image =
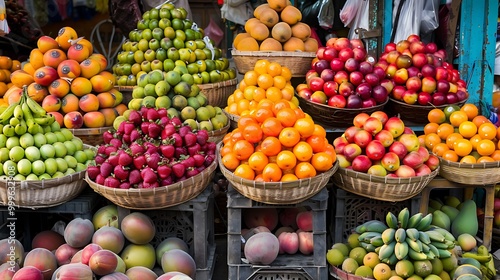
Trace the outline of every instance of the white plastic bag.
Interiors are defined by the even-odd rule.
[[[424,0],[424,4],[423,5],[421,22],[420,27],[420,34],[424,35],[433,32],[439,25],[438,11],[439,7],[440,0]]]
[[[350,27],[352,22],[356,16],[358,12],[359,7],[362,5],[362,0],[347,0],[344,5],[340,12],[339,17],[340,15],[340,20],[344,23],[344,27]]]
[[[8,26],[7,19],[6,8],[4,0],[0,0],[0,36],[2,36],[8,34],[10,30]]]
[[[394,2],[393,19],[393,36],[391,41],[396,43],[402,40],[406,40],[409,35],[416,34],[420,34],[420,29],[421,17],[423,6],[424,1],[420,0],[397,0]],[[396,14],[400,4],[400,1],[403,1],[399,16]]]
[[[320,9],[318,15],[318,22],[320,27],[327,29],[332,28],[335,16],[335,12],[332,0],[322,0],[321,2]]]
[[[363,29],[368,30],[369,28],[369,1],[367,0],[360,0],[360,5],[358,8],[358,10],[355,18],[351,25],[348,36],[349,39],[359,39],[359,35],[356,33],[356,29],[360,28]]]

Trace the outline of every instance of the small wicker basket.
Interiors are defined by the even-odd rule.
[[[238,81],[237,77],[233,79],[216,83],[198,84],[198,86],[202,92],[206,95],[209,105],[216,106],[222,108],[226,107],[228,98],[235,91]]]
[[[451,104],[442,105],[438,106],[431,106],[413,105],[402,102],[390,97],[388,102],[386,105],[386,110],[388,114],[393,115],[398,115],[403,121],[407,121],[416,124],[426,124],[428,121],[427,115],[431,110],[436,108],[443,109]],[[466,103],[466,99],[462,101],[451,105],[456,105],[460,106],[460,107]]]
[[[209,132],[209,137],[208,141],[218,143],[223,140],[224,137],[227,133],[230,127],[230,123],[229,122],[226,126],[218,130],[216,130]]]
[[[341,168],[333,175],[333,181],[335,185],[344,190],[358,195],[374,199],[393,202],[406,200],[419,194],[427,185],[439,172],[439,167],[428,175],[405,178],[395,178],[376,176],[351,170],[349,169]]]
[[[182,181],[166,186],[162,186],[157,188],[147,189],[120,189],[107,187],[94,182],[86,174],[85,179],[92,189],[113,203],[124,208],[140,210],[149,210],[165,208],[181,204],[195,197],[205,190],[212,179],[218,162],[215,159],[212,164],[197,175]]]
[[[346,280],[373,280],[373,278],[369,278],[363,277],[348,273],[339,268],[335,266],[331,266],[330,264],[330,274],[333,278],[337,279]]]
[[[301,203],[315,195],[323,189],[329,181],[331,177],[338,169],[338,162],[335,162],[334,166],[328,171],[321,173],[314,177],[310,178],[287,182],[259,182],[242,178],[235,175],[222,164],[218,165],[222,173],[235,189],[244,196],[258,202],[277,205]],[[223,144],[219,142],[217,152],[219,162],[221,162],[220,155],[220,149]]]
[[[231,129],[234,129],[238,127],[238,123],[240,116],[228,113],[229,112],[224,111],[228,117],[230,121],[230,125]]]
[[[300,106],[304,112],[309,114],[315,122],[320,124],[327,128],[343,128],[347,127],[352,126],[352,122],[355,116],[362,112],[370,114],[376,111],[382,110],[387,102],[368,108],[351,109],[347,108],[337,108],[322,104],[312,102],[301,97],[296,95],[299,101]]]
[[[83,142],[85,144],[92,146],[96,146],[100,145],[104,143],[103,134],[106,131],[113,129],[113,127],[103,127],[101,128],[86,128],[74,129],[70,129],[74,136],[76,136],[80,138]]]
[[[260,59],[266,59],[271,62],[277,62],[284,66],[288,67],[292,73],[292,77],[304,77],[310,67],[312,61],[316,56],[316,52],[301,52],[279,51],[238,51],[233,49],[231,52],[234,62],[239,73],[244,74],[254,68],[256,62]]]
[[[488,185],[500,183],[500,161],[477,163],[473,164],[467,163],[452,162],[439,157],[440,161],[440,168],[439,175],[444,178],[450,181],[462,184],[479,185]]]

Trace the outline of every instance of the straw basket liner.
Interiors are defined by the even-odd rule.
[[[428,119],[427,116],[430,111],[436,108],[443,109],[451,104],[442,105],[438,106],[430,106],[414,105],[408,104],[404,102],[396,100],[393,98],[389,98],[389,101],[386,106],[386,111],[392,115],[399,115],[402,120],[411,122],[417,124],[426,124]],[[460,106],[460,107],[466,103],[466,100],[450,105],[456,105]]]
[[[300,179],[296,181],[282,182],[259,182],[242,178],[235,175],[222,164],[219,165],[221,172],[236,190],[244,196],[258,202],[277,205],[300,203],[310,198],[322,190],[326,185],[338,168],[338,162],[335,162],[334,166],[328,171],[321,173],[314,177],[305,179]],[[221,162],[220,155],[220,149],[223,143],[219,143],[217,148],[217,154],[219,162]]]
[[[197,196],[203,192],[213,177],[214,171],[218,165],[215,159],[213,163],[199,174],[182,181],[166,186],[162,186],[157,188],[145,189],[120,189],[107,187],[93,182],[86,174],[85,179],[92,189],[113,203],[124,208],[140,210],[149,210],[165,208],[181,204]]]
[[[217,143],[223,140],[224,137],[227,133],[230,127],[230,123],[229,122],[226,126],[220,129],[212,131],[208,133],[209,137],[208,141]]]
[[[85,170],[59,178],[35,181],[17,181],[0,179],[0,205],[7,206],[12,203],[17,207],[29,208],[33,209],[57,206],[77,197],[87,186],[83,180],[87,171]],[[84,145],[85,148],[91,148],[90,146]]]
[[[106,130],[107,131],[114,128],[112,127],[104,127],[100,128],[90,128],[70,129],[70,130],[73,134],[75,136],[79,137],[85,144],[93,146],[97,146],[104,143],[103,134]]]
[[[340,188],[358,195],[374,199],[393,202],[406,200],[420,193],[425,186],[438,174],[440,168],[438,168],[428,175],[405,178],[395,178],[376,176],[343,168],[339,168],[339,170],[334,174],[333,179],[334,184]]]
[[[306,73],[310,68],[311,61],[316,57],[316,52],[302,52],[280,51],[238,51],[233,49],[231,52],[234,62],[239,73],[244,74],[254,68],[256,62],[260,59],[266,59],[271,62],[278,62],[281,66],[285,66],[289,68],[293,77],[304,77]]]
[[[208,104],[213,106],[217,106],[223,108],[227,106],[227,101],[229,96],[235,91],[238,80],[239,79],[235,78],[234,79],[223,81],[217,83],[197,84],[200,89],[208,99]]]
[[[347,108],[337,108],[322,104],[312,102],[301,97],[296,95],[299,101],[300,107],[304,112],[309,114],[313,119],[316,122],[326,127],[332,128],[341,127],[347,127],[352,126],[352,122],[355,116],[362,112],[370,114],[376,111],[382,110],[387,102],[368,108],[351,109]]]
[[[476,164],[452,162],[440,157],[440,168],[439,175],[444,178],[452,182],[475,185],[488,185],[495,184],[500,182],[500,161],[477,163]]]

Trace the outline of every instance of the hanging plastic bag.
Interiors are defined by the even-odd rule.
[[[320,5],[320,9],[318,15],[318,22],[320,27],[327,29],[332,28],[335,17],[335,11],[332,0],[322,0]]]
[[[425,35],[433,32],[439,25],[438,11],[439,7],[439,0],[425,0],[423,4],[422,16],[421,20],[420,29],[420,33],[421,35]]]
[[[418,0],[396,0],[394,4],[393,19],[393,32],[391,41],[396,43],[407,38],[410,34],[420,34],[420,27],[423,4],[424,1]]]
[[[344,27],[350,27],[352,23],[358,12],[359,7],[362,5],[362,0],[347,0],[344,5],[340,12],[339,17],[340,15],[340,20],[344,23]]]
[[[4,0],[0,0],[0,36],[3,36],[9,33],[10,30],[7,21],[7,17],[5,4]]]
[[[357,28],[368,30],[369,28],[369,1],[367,0],[361,0],[357,12],[356,16],[353,21],[350,28],[348,36],[349,39],[359,39],[359,35],[355,32]]]
[[[207,27],[204,30],[204,34],[214,41],[215,45],[218,46],[223,38],[224,36],[224,32],[217,24],[213,19],[212,17]]]

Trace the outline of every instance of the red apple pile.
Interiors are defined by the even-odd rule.
[[[379,67],[385,70],[386,76],[392,83],[385,83],[383,84],[387,89],[391,98],[410,104],[427,106],[431,105],[438,106],[449,104],[454,104],[468,99],[468,94],[465,81],[460,78],[460,74],[458,70],[453,68],[453,65],[445,61],[446,57],[446,52],[442,49],[438,49],[435,43],[423,43],[418,35],[412,34],[406,40],[402,40],[397,43],[392,42],[385,45],[384,51],[375,67]]]
[[[165,108],[159,109],[142,107],[140,111],[131,111],[128,120],[121,123],[117,131],[113,132],[108,131],[103,134],[104,145],[100,145],[97,149],[97,155],[95,159],[96,165],[88,167],[88,177],[97,183],[108,187],[125,189],[134,188],[154,188],[173,184],[196,175],[212,164],[215,159],[216,144],[208,141],[209,136],[206,130],[193,131],[189,125],[183,125],[178,117],[169,118]]]
[[[429,174],[439,166],[439,160],[437,156],[430,154],[426,148],[420,145],[418,137],[410,127],[405,126],[404,122],[398,117],[388,117],[386,113],[382,111],[376,111],[369,115],[366,113],[361,113],[355,116],[353,120],[353,126],[346,129],[342,136],[337,137],[333,142],[339,163],[340,167],[354,170],[355,171],[383,177],[395,177],[404,178],[418,176],[423,176]]]
[[[327,42],[325,47],[320,47],[316,53],[316,57],[311,64],[311,68],[306,74],[306,83],[300,84],[295,88],[300,97],[313,102],[328,105],[332,107],[356,109],[361,108],[369,108],[386,102],[388,97],[388,89],[380,83],[386,77],[386,73],[382,67],[376,67],[374,58],[368,56],[364,45],[362,41],[358,39],[338,38],[331,38]]]

